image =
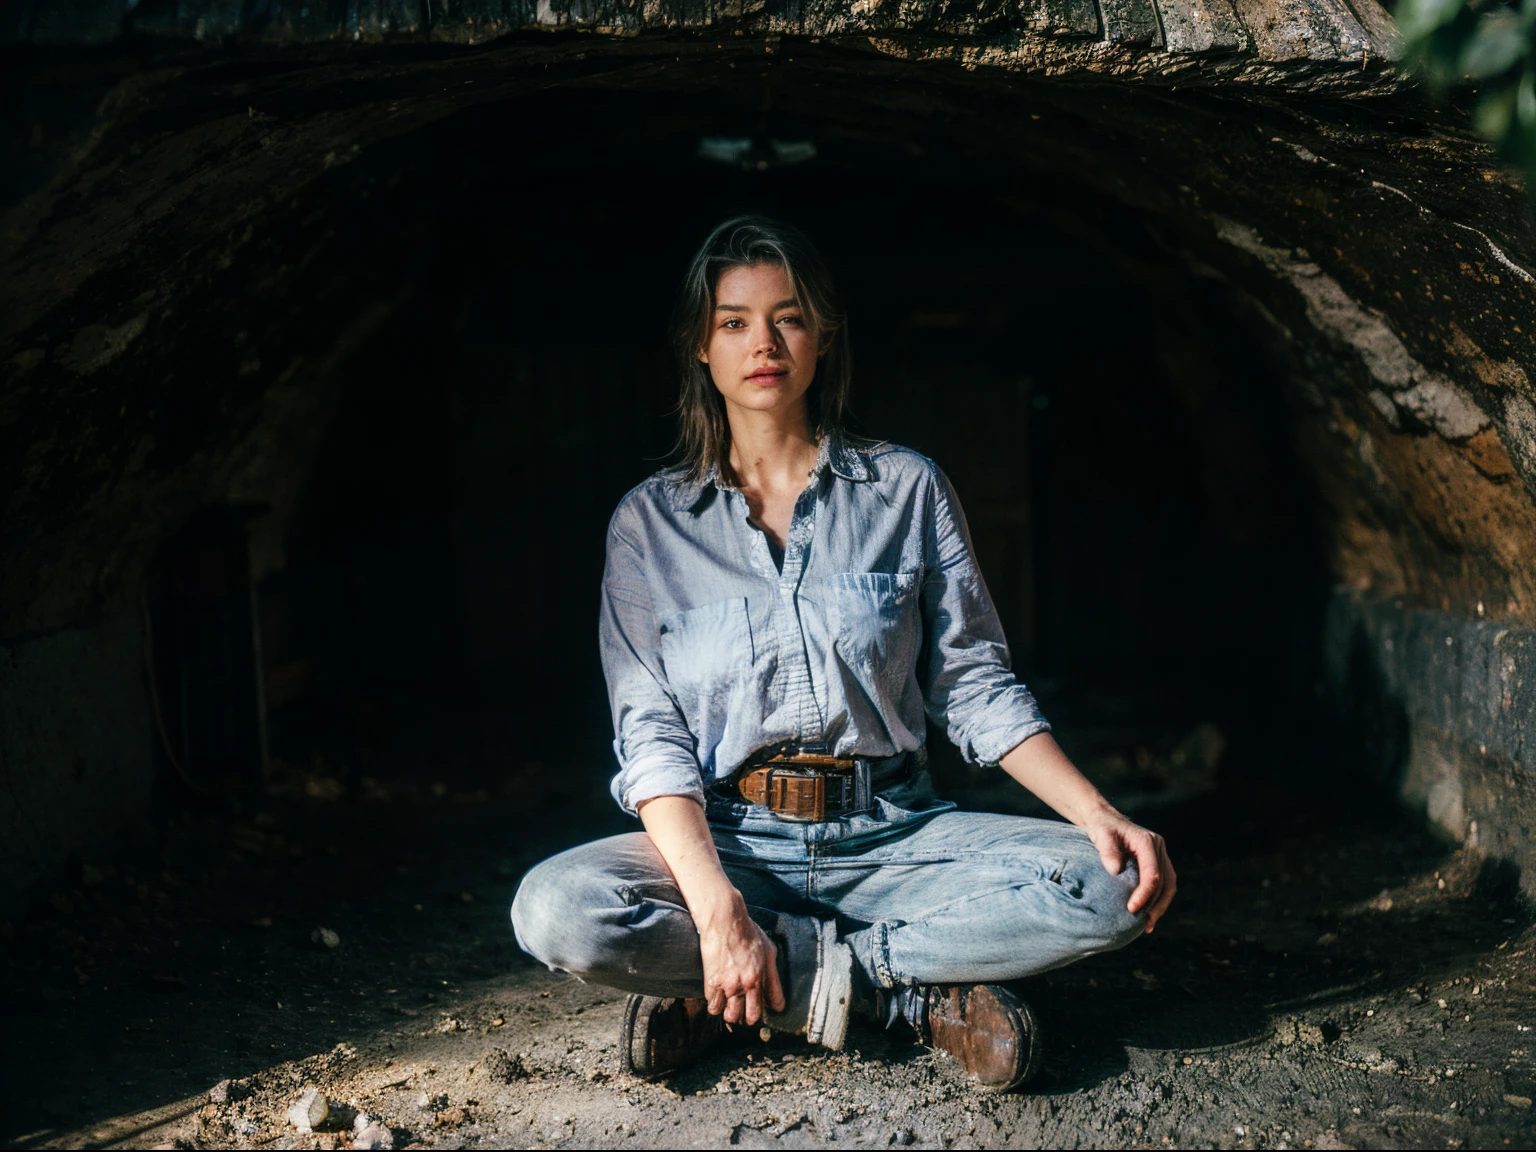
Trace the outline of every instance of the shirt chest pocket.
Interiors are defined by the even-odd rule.
[[[838,650],[844,661],[853,667],[879,673],[908,673],[914,668],[921,639],[920,617],[918,610],[918,581],[916,573],[842,573],[833,578],[838,618]]]
[[[725,689],[750,669],[753,661],[753,643],[746,598],[737,597],[709,603],[668,616],[660,622],[660,650],[668,681],[674,692],[687,700]]]

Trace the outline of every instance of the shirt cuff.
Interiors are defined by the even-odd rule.
[[[1021,684],[989,705],[981,729],[970,742],[978,765],[997,765],[1003,757],[1025,740],[1040,733],[1051,731],[1051,726],[1041,713],[1032,695]]]
[[[625,811],[634,816],[640,803],[659,796],[674,795],[687,796],[704,806],[701,770],[692,759],[673,754],[654,752],[636,758],[622,768],[612,781],[611,792],[614,798]]]

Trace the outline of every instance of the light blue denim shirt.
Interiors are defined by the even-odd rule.
[[[626,811],[657,795],[686,795],[702,801],[705,786],[729,777],[756,750],[786,741],[822,746],[838,756],[885,757],[923,747],[928,720],[944,728],[969,763],[993,764],[1021,741],[1049,728],[1032,695],[1012,674],[1001,624],[983,582],[959,504],[947,478],[929,458],[891,444],[865,445],[827,436],[789,527],[781,572],[775,565],[765,534],[751,525],[745,497],[715,474],[702,482],[686,482],[680,470],[660,471],[625,496],[610,521],[600,619],[601,655],[610,696],[620,768],[611,791]]]

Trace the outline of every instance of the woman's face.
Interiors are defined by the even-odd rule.
[[[790,279],[783,266],[768,264],[732,268],[720,276],[715,296],[717,302],[710,323],[710,331],[699,358],[709,367],[714,383],[729,405],[754,411],[790,411],[799,406],[815,375],[819,342],[798,302]]]

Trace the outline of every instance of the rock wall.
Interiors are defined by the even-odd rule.
[[[1536,897],[1536,871],[1529,867],[1531,829],[1536,825],[1536,630],[1410,607],[1406,602],[1342,590],[1335,596],[1328,615],[1325,663],[1330,704],[1355,742],[1348,751],[1451,840],[1468,843],[1497,858],[1516,863],[1525,894]]]
[[[816,3],[785,0],[313,0],[232,5],[216,0],[20,0],[7,11],[0,41],[51,46],[105,44],[131,37],[249,45],[358,44],[424,44],[483,45],[521,33],[580,32],[600,37],[631,37],[654,34],[859,41],[903,60],[941,60],[1055,76],[1090,75],[1200,83],[1235,80],[1359,91],[1388,91],[1400,82],[1393,66],[1401,54],[1400,39],[1388,13],[1374,0],[1027,0],[1018,4],[989,0],[838,0]]]

